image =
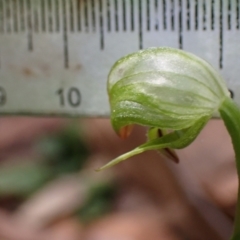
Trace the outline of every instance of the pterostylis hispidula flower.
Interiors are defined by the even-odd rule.
[[[111,120],[113,127],[117,134],[124,138],[129,135],[134,124],[142,125],[149,127],[147,141],[133,150],[118,157],[98,170],[102,170],[112,166],[133,156],[149,150],[160,150],[174,159],[177,160],[176,154],[170,149],[180,149],[185,147],[192,143],[209,120],[214,116],[220,116],[223,120],[231,136],[236,156],[237,169],[240,177],[240,111],[238,107],[231,98],[227,87],[221,76],[214,70],[212,66],[200,58],[190,53],[181,50],[170,48],[150,48],[126,56],[116,62],[109,73],[108,82],[108,90],[111,112]],[[240,240],[240,200],[238,200],[235,222],[234,233],[231,240]]]

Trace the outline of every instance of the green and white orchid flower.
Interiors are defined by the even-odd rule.
[[[179,149],[187,146],[195,139],[206,124],[212,117],[217,115],[222,117],[231,136],[236,155],[237,169],[240,177],[240,110],[232,100],[226,84],[220,75],[215,71],[211,65],[193,54],[181,50],[170,48],[150,48],[124,57],[115,63],[109,74],[108,81],[108,91],[111,110],[111,120],[114,130],[123,138],[127,137],[130,133],[133,125],[136,124],[149,127],[147,142],[129,152],[118,157],[98,170],[103,170],[144,151],[153,150]],[[240,203],[238,203],[233,237],[230,240],[240,240]]]

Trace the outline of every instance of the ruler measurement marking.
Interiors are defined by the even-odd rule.
[[[138,11],[139,27],[139,49],[143,49],[143,36],[142,21],[142,4],[141,0],[139,0],[138,3]]]
[[[239,9],[240,0],[212,0],[208,2],[208,0],[193,1],[189,0],[165,0],[161,1],[153,0],[146,0],[146,3],[140,0],[136,1],[117,0],[113,1],[109,0],[88,0],[88,24],[89,30],[94,29],[94,23],[95,21],[97,32],[96,36],[100,36],[100,47],[102,51],[107,47],[105,39],[105,26],[109,31],[114,30],[116,22],[118,26],[118,31],[122,32],[136,28],[136,37],[139,38],[135,41],[141,50],[144,46],[145,34],[151,30],[161,28],[160,32],[157,36],[161,35],[162,31],[167,29],[177,30],[173,33],[176,40],[170,42],[178,45],[180,49],[185,48],[185,30],[198,30],[202,34],[204,30],[214,30],[216,32],[207,34],[217,44],[217,50],[212,52],[220,55],[217,63],[220,69],[226,68],[225,57],[226,48],[229,42],[225,42],[225,31],[230,30],[235,34],[234,28],[239,29],[240,26]],[[70,47],[70,32],[75,32],[78,21],[76,21],[77,13],[74,7],[78,2],[82,9],[79,15],[82,22],[82,31],[86,26],[86,1],[64,0],[31,0],[0,0],[0,33],[11,33],[10,40],[15,36],[19,36],[19,40],[25,39],[25,49],[31,52],[35,49],[35,38],[34,33],[44,32],[46,33],[38,36],[46,37],[51,37],[48,33],[56,30],[61,31],[63,44],[63,48],[60,52],[64,51],[64,59],[63,63],[65,68],[69,68],[71,62]],[[201,49],[206,49],[204,44],[199,43]],[[117,2],[117,11],[115,12],[114,3]],[[24,31],[24,34],[17,35],[20,31]],[[196,2],[198,2],[198,7],[196,12]],[[117,14],[117,21],[113,21]],[[154,10],[157,14],[154,17]],[[99,44],[99,37],[96,42]],[[196,40],[198,45],[200,40]]]
[[[4,33],[4,13],[3,4],[3,0],[0,0],[0,32],[3,33]]]
[[[239,29],[240,23],[240,22],[239,19],[240,21],[239,16],[239,0],[236,0],[236,28]]]
[[[134,0],[130,0],[130,8],[131,22],[131,31],[134,31],[135,26],[134,22],[135,24],[134,19]]]
[[[13,6],[12,4],[13,12],[13,19],[14,17],[13,21],[14,27],[14,32],[17,33],[18,31],[18,2],[17,0],[13,0]]]
[[[4,1],[0,0],[0,33],[4,33],[4,9],[3,2]],[[0,69],[1,67],[2,63],[1,59],[2,61],[1,51],[0,54]]]
[[[6,5],[6,14],[7,22],[6,20],[7,28],[7,32],[10,33],[12,32],[11,21],[11,4],[10,0],[6,0],[7,4]]]
[[[9,1],[8,3],[9,0],[4,0],[4,6],[3,11],[4,9],[5,23],[5,32],[8,33],[9,33],[9,31],[8,27],[9,29],[8,24],[9,24],[8,21],[9,23],[8,18],[9,20],[8,13],[8,5]]]
[[[40,25],[43,32],[53,32],[54,26],[58,29],[60,24],[59,7],[59,0],[44,0],[40,1],[41,7],[39,9],[34,4],[34,0],[0,0],[0,31],[4,32],[5,29],[8,33],[23,31],[26,26],[28,43],[28,50],[33,52],[33,32],[39,32]],[[106,28],[111,32],[111,13],[115,13],[115,23],[116,31],[119,31],[119,20],[122,20],[123,31],[127,31],[127,10],[130,15],[129,21],[132,32],[134,29],[135,22],[134,15],[134,0],[130,1],[130,12],[127,6],[126,0],[121,0],[122,5],[121,9],[122,19],[119,18],[119,8],[117,0],[113,1],[115,8],[111,9],[110,0],[106,0],[106,13],[105,10],[105,0],[99,0],[99,16],[100,38],[100,47],[102,51],[105,47],[104,34],[104,18],[107,20]],[[174,0],[162,0],[162,11],[163,29],[167,30],[168,3],[171,3],[170,12],[172,30],[174,30],[175,16],[178,30],[178,40],[179,48],[183,48],[183,21],[185,21],[187,30],[191,30],[191,13],[190,0],[178,0],[178,11],[175,12],[175,4]],[[236,5],[230,0],[225,3],[223,0],[219,0],[219,69],[223,68],[224,29],[225,23],[228,30],[231,30],[234,18],[236,18],[236,28],[239,29],[239,0],[235,0]],[[67,69],[69,66],[69,43],[68,34],[75,31],[75,17],[77,12],[74,12],[74,0],[62,0],[63,28],[64,54],[64,64]],[[208,12],[211,17],[210,19],[211,29],[214,30],[215,24],[215,0],[211,0],[211,2],[208,6],[206,0],[200,1],[196,0],[193,11],[194,15],[195,30],[199,30],[199,26],[203,31],[207,29],[208,18],[207,20]],[[148,32],[151,28],[151,9],[150,4],[154,4],[156,10],[158,11],[158,6],[159,2],[156,0],[152,1],[146,0],[146,5],[139,0],[138,3],[138,26],[139,48],[143,49],[143,25],[143,21],[146,13],[146,29]],[[85,26],[85,30],[88,30],[91,22],[94,26],[95,10],[94,0],[91,0],[90,10],[87,0],[81,3],[83,4],[83,14]],[[186,7],[186,20],[183,14],[183,6]],[[234,9],[236,17],[231,15]],[[202,20],[202,26],[199,25],[199,20]],[[202,11],[199,12],[201,5],[202,2]],[[92,17],[89,22],[88,16]],[[81,2],[77,1],[80,7]],[[59,24],[57,24],[57,19],[59,19]],[[158,28],[157,23],[154,27]],[[143,10],[145,10],[143,18]],[[53,17],[55,13],[55,21]],[[22,21],[18,22],[19,18]]]
[[[10,16],[10,20],[12,27],[12,33],[17,33],[16,29],[17,27],[17,23],[16,14],[15,9],[16,11],[15,6],[15,0],[9,0],[10,10],[10,14],[11,12]]]
[[[78,29],[79,33],[82,29],[81,13],[81,2],[83,1],[79,0],[75,0],[77,1],[77,17]]]
[[[5,21],[4,12],[4,5],[3,0],[0,0],[0,32],[3,33],[4,33],[4,28],[5,22],[4,19]]]
[[[187,6],[186,4],[187,10],[187,23],[186,21],[187,25],[186,23],[187,27],[187,30],[190,30],[191,28],[191,23],[190,18],[191,20],[191,16],[190,13],[191,15],[190,8],[190,0],[187,0]]]
[[[203,0],[203,4],[202,9],[203,7],[203,20],[202,18],[203,22],[203,29],[204,31],[207,30],[206,24],[207,22],[207,11],[206,4],[206,0]]]
[[[146,0],[146,22],[147,20],[146,29],[148,31],[150,31],[150,0]]]
[[[14,33],[14,20],[13,22],[14,18],[14,14],[13,5],[13,0],[8,0],[9,8],[9,24],[11,29],[10,32],[13,33]]]
[[[214,30],[215,28],[215,0],[211,0],[211,30]]]
[[[68,40],[68,32],[67,15],[67,10],[66,1],[69,1],[67,0],[62,0],[62,8],[63,24],[63,37],[64,53],[64,66],[65,68],[69,68],[69,57]]]
[[[122,0],[122,9],[123,13],[122,11],[123,15],[123,20],[122,18],[123,22],[123,31],[126,31],[127,30],[127,26],[126,11],[126,0]]]
[[[29,51],[33,51],[33,39],[32,24],[32,7],[31,0],[27,0],[27,11],[28,27],[28,49]]]
[[[35,7],[33,12],[34,16],[34,32],[37,33],[39,32],[39,20],[38,9]]]
[[[114,2],[115,17],[115,31],[117,31],[118,33],[119,29],[119,23],[118,8],[118,1],[116,0]]]
[[[111,30],[111,9],[110,0],[107,0],[107,29],[109,33]]]
[[[99,16],[100,32],[100,49],[103,50],[104,48],[104,33],[103,18],[103,5],[102,0],[99,0]]]
[[[233,0],[228,0],[228,30],[231,30],[231,1]]]
[[[84,3],[84,17],[85,27],[85,31],[88,32],[89,31],[89,27],[88,14],[88,0],[84,0],[83,5]]]
[[[70,20],[70,31],[73,32],[75,31],[75,27],[74,20],[75,20],[74,15],[74,11],[73,0],[68,0],[69,2],[69,6]]]
[[[171,0],[171,30],[174,31],[175,29],[175,1],[173,0]]]
[[[46,13],[45,4],[45,0],[42,0],[41,3],[42,3],[41,6],[41,15],[42,21],[41,22],[42,28],[42,32],[45,32],[46,30]]]
[[[91,6],[92,12],[91,10],[92,24],[92,28],[94,32],[96,29],[96,20],[95,5],[95,0],[91,0]]]
[[[48,0],[48,26],[49,32],[53,32],[53,26],[52,11],[52,7],[53,9],[52,4],[52,0]]]
[[[158,0],[155,0],[155,5],[154,3],[155,11],[155,30],[159,30],[159,21],[158,10],[159,12]]]
[[[219,68],[222,69],[223,67],[223,0],[220,0],[219,13],[219,29],[220,27],[219,32],[219,53],[220,51],[219,58]]]
[[[182,49],[183,49],[183,39],[182,30],[183,32],[182,23],[182,0],[179,0],[179,14],[178,19],[179,17],[178,21],[179,19],[179,40],[178,38],[179,44],[179,48]]]
[[[20,18],[21,30],[22,32],[25,31],[26,24],[25,23],[25,4],[24,0],[19,0],[20,2],[19,1],[20,5]]]
[[[60,15],[59,13],[60,9],[59,4],[59,0],[55,0],[55,31],[58,32],[60,31]]]
[[[195,30],[198,30],[198,24],[199,26],[198,21],[198,7],[199,9],[198,5],[199,7],[198,0],[195,0]]]
[[[166,0],[162,0],[162,9],[163,13],[162,11],[163,17],[163,29],[166,30],[167,28],[167,17],[166,13],[167,15],[166,10],[167,6],[166,5]]]

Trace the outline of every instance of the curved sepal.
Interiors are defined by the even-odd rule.
[[[111,116],[112,124],[116,132],[120,135],[128,125],[136,124],[163,129],[169,129],[178,130],[192,126],[195,121],[204,116],[212,116],[218,108],[221,103],[229,93],[224,82],[217,72],[206,62],[192,54],[177,49],[167,48],[151,48],[131,54],[119,60],[113,67],[108,78],[108,91],[111,108]]]
[[[159,150],[165,148],[179,149],[183,148],[187,146],[194,140],[205,125],[208,121],[209,117],[204,116],[196,121],[193,126],[190,127],[181,131],[175,131],[167,134],[159,138],[152,139],[129,152],[122,155],[114,159],[110,162],[104,166],[96,171],[100,171],[106,169],[115,165],[131,157],[149,150]]]

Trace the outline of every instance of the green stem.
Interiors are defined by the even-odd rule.
[[[226,98],[222,104],[219,110],[219,111],[227,129],[231,137],[235,153],[237,170],[238,174],[238,179],[240,179],[240,110],[236,104],[230,98]],[[238,196],[236,213],[235,218],[233,235],[231,239],[232,240],[240,240],[240,187],[238,190]]]

